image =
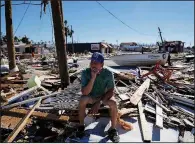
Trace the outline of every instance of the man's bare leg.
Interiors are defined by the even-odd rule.
[[[118,113],[117,105],[116,101],[114,97],[113,97],[104,103],[106,104],[104,105],[108,105],[110,109],[111,119],[111,128],[114,128],[112,129],[116,128],[117,123],[117,119]]]
[[[91,104],[92,102],[92,98],[88,96],[81,96],[81,98],[79,102],[79,117],[80,125],[84,125],[84,119],[86,115],[85,110],[86,110],[86,106],[87,104]]]

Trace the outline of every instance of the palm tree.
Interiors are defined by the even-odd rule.
[[[14,38],[14,42],[19,42],[20,41],[18,37],[16,35]]]
[[[64,23],[65,33],[66,43],[67,45],[67,38],[70,30],[68,24],[67,20],[65,20]]]
[[[30,42],[29,38],[25,35],[25,36],[21,38],[21,41],[26,44],[30,44]]]
[[[70,29],[69,24],[68,26],[68,21],[66,20],[65,19],[64,24],[65,32],[66,44],[68,43],[67,40],[68,37],[72,38],[74,33],[74,30]],[[72,42],[73,44],[73,41]]]

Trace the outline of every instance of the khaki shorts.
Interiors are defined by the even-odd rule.
[[[101,100],[102,97],[98,97],[88,96],[82,96],[81,99],[85,99],[88,100],[88,104],[92,104],[96,103],[96,102]],[[109,99],[115,101],[116,101],[115,97],[114,96]]]

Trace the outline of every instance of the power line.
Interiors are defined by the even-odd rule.
[[[96,1],[101,7],[109,13],[115,18],[123,24],[132,30],[142,35],[148,35],[146,34],[140,33],[140,32],[133,28],[128,25],[120,19],[107,9],[100,3],[97,1]],[[147,36],[151,36],[153,35],[149,35]]]
[[[31,0],[27,7],[25,11],[21,20],[20,21],[20,22],[15,31],[14,34],[15,35],[17,31],[23,20],[25,16],[25,14],[26,14],[31,2]]]
[[[34,4],[30,2],[31,3],[23,3],[25,2],[17,4],[11,4],[14,5],[22,5],[26,4],[35,5],[42,5],[40,4]],[[1,7],[5,6],[5,4],[2,4]]]

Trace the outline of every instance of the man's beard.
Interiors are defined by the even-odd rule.
[[[101,74],[100,73],[102,69],[103,68],[99,69],[98,69],[94,67],[92,67],[91,70],[95,72],[97,72],[97,74]]]

